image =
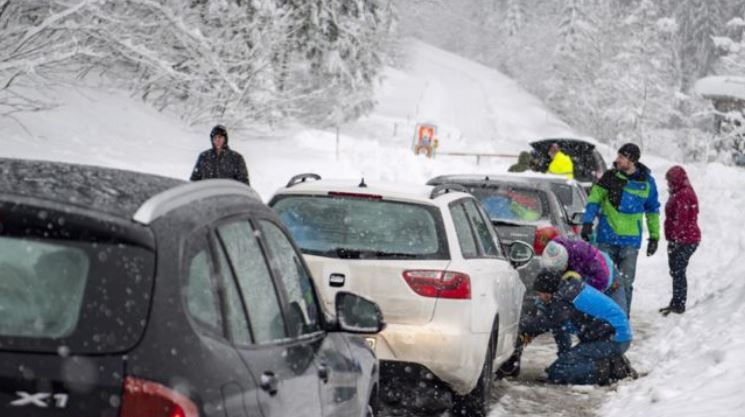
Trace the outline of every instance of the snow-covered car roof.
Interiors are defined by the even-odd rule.
[[[745,77],[739,76],[710,76],[698,80],[694,86],[694,90],[699,94],[706,98],[733,98],[745,100]]]
[[[0,158],[0,174],[4,180],[0,182],[0,194],[4,200],[12,200],[17,197],[34,198],[68,206],[81,208],[129,220],[145,202],[152,197],[172,188],[189,183],[180,180],[161,176],[105,167],[50,161],[7,158]]]
[[[345,180],[331,179],[302,182],[278,190],[274,195],[303,194],[326,194],[333,192],[352,194],[381,196],[385,199],[418,202],[431,205],[440,205],[430,197],[434,188],[428,185],[372,181],[362,180]],[[452,194],[454,198],[458,196],[470,196],[470,194],[458,191],[449,191],[448,194]]]
[[[575,184],[579,184],[576,180],[567,178],[566,176],[553,174],[528,171],[525,172],[509,172],[489,174],[458,174],[438,176],[430,180],[428,183],[433,184],[447,183],[449,181],[466,181],[473,182],[493,180],[497,180],[508,181],[512,180],[517,181],[533,181],[557,183]]]

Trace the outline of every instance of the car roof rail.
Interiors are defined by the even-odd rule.
[[[284,188],[289,188],[299,183],[304,182],[308,179],[318,180],[322,179],[320,175],[313,173],[304,173],[293,176],[289,181]]]
[[[198,200],[213,197],[229,195],[243,195],[261,201],[259,194],[247,185],[238,181],[225,179],[209,179],[193,182],[191,182],[168,189],[151,197],[142,204],[134,214],[132,218],[136,222],[147,225],[163,215],[177,208]]]
[[[435,186],[432,190],[430,195],[430,199],[433,199],[447,193],[451,191],[455,191],[462,192],[471,194],[470,192],[465,186],[458,184],[446,183],[444,184],[440,184]]]

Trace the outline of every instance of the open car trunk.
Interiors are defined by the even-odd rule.
[[[530,143],[531,147],[539,154],[540,160],[540,166],[543,171],[547,170],[550,160],[548,153],[548,149],[552,143],[556,143],[560,146],[561,150],[571,158],[574,165],[574,176],[577,181],[587,183],[594,183],[606,169],[605,163],[602,157],[596,149],[594,144],[584,141],[576,139],[560,138],[551,138],[549,139],[544,139]]]

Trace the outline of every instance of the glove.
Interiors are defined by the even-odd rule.
[[[593,227],[592,223],[586,223],[582,225],[581,234],[582,239],[589,242],[591,238],[593,231]]]
[[[650,239],[648,240],[647,249],[647,256],[651,256],[657,251],[658,247],[658,240],[654,239]]]
[[[524,346],[528,344],[532,341],[532,337],[524,333],[518,335],[518,342],[520,346]]]

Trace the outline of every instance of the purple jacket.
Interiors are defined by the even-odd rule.
[[[582,240],[577,240],[571,239],[565,236],[559,236],[552,239],[566,248],[568,255],[568,269],[577,272],[587,284],[602,292],[606,290],[609,284],[609,278],[610,272],[609,267],[606,262],[606,257],[596,248],[590,244]]]

